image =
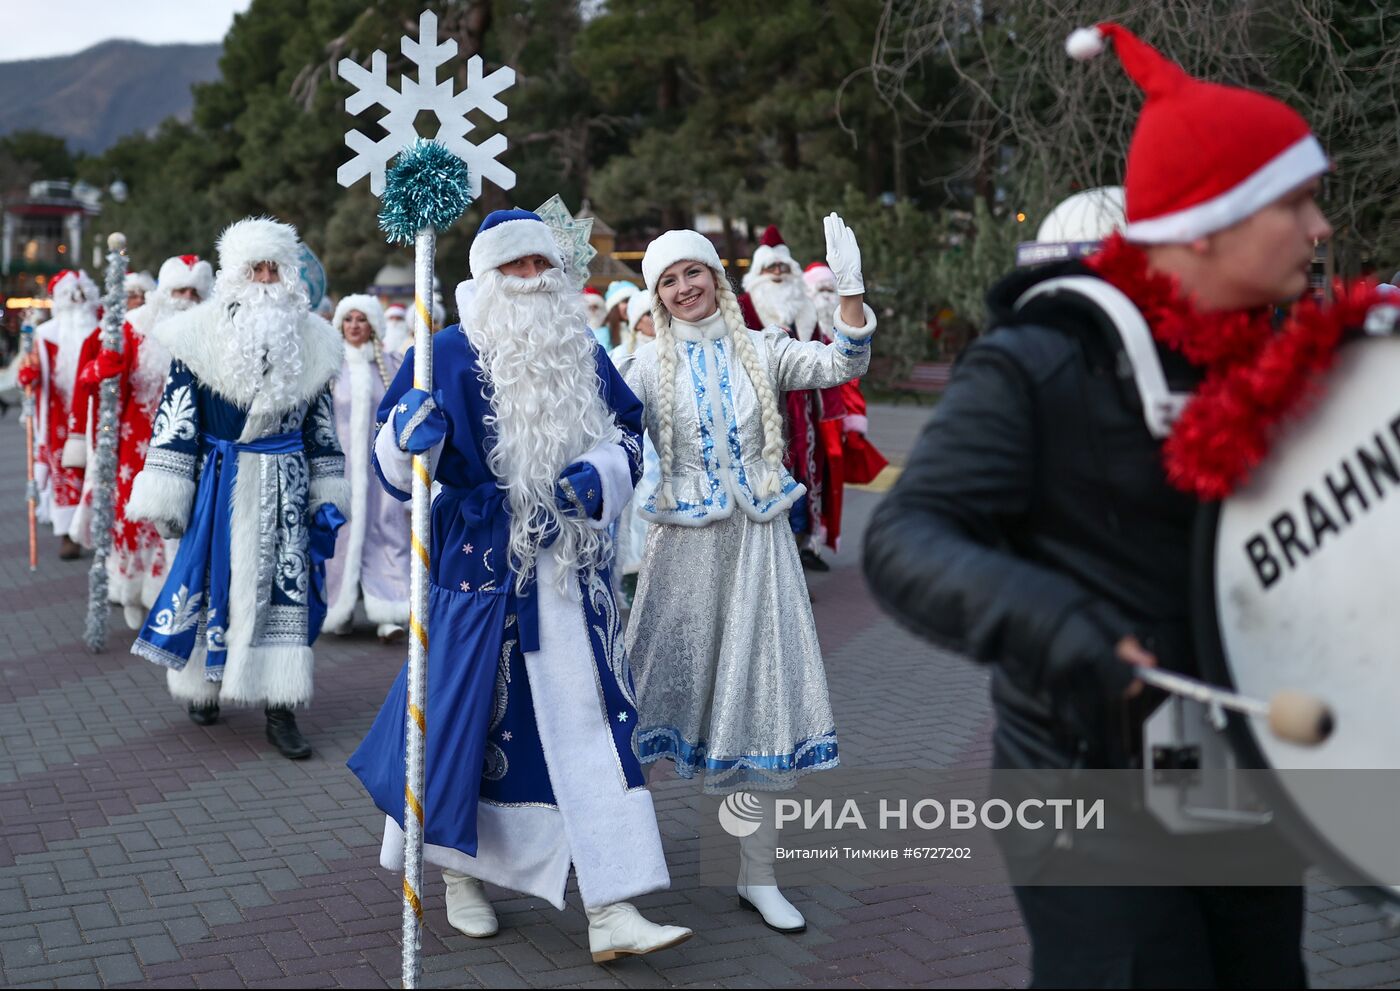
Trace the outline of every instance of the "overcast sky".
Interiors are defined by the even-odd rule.
[[[0,0],[0,62],[75,53],[104,40],[120,38],[155,43],[221,41],[236,13],[246,10],[252,0]]]

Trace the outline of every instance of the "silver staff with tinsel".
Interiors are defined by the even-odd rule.
[[[496,95],[514,83],[514,71],[504,67],[484,76],[479,55],[467,61],[468,89],[458,93],[452,81],[437,83],[437,68],[457,54],[454,39],[438,43],[436,15],[429,9],[420,15],[418,39],[401,38],[402,53],[419,68],[417,80],[403,75],[397,88],[386,80],[387,57],[380,50],[372,53],[369,70],[348,58],[338,64],[339,75],[358,89],[345,103],[352,116],[377,103],[388,111],[378,122],[387,135],[376,142],[357,130],[346,132],[346,145],[357,154],[337,171],[338,182],[346,187],[368,174],[373,192],[383,197],[379,223],[390,242],[415,245],[414,387],[432,395],[432,301],[436,234],[456,221],[479,192],[483,174],[505,189],[514,187],[515,174],[496,160],[507,144],[500,133],[477,145],[464,138],[475,125],[466,115],[476,109],[501,122],[508,112]],[[403,891],[402,987],[417,988],[421,969],[422,877],[426,719],[426,670],[428,643],[428,595],[431,536],[429,469],[425,456],[413,455],[410,626],[405,753],[405,861]],[[436,141],[423,141],[416,132],[416,119],[423,110],[433,112],[440,121]]]
[[[35,452],[36,412],[35,394],[38,387],[31,385],[22,391],[21,419],[25,426],[26,446],[26,496],[29,545],[29,567],[31,572],[38,570],[37,510],[39,494],[35,474]],[[26,358],[34,352],[35,345],[33,324],[26,322],[21,329],[21,354]]]
[[[94,457],[88,470],[96,473],[92,489],[92,517],[91,530],[95,553],[89,575],[88,606],[84,637],[85,643],[92,652],[99,652],[105,648],[109,616],[107,558],[112,546],[114,519],[114,493],[116,484],[120,406],[120,378],[101,379]],[[104,311],[101,339],[102,349],[121,353],[126,307],[124,282],[127,264],[126,239],[120,232],[108,236],[108,251],[105,278]]]

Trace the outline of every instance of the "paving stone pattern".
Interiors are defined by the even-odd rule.
[[[0,422],[0,745],[0,983],[8,986],[363,987],[397,985],[400,959],[398,879],[376,866],[381,820],[343,763],[365,732],[402,660],[402,650],[379,645],[368,626],[349,638],[326,637],[317,646],[317,698],[299,720],[318,751],[308,762],[286,762],[264,743],[261,711],[233,710],[215,727],[197,728],[167,696],[161,671],[127,652],[132,638],[115,613],[108,651],[92,656],[81,643],[87,562],[61,562],[53,535],[41,533],[39,571],[28,570],[22,435],[13,414]],[[801,888],[791,892],[810,925],[798,938],[772,934],[739,908],[731,890],[702,886],[692,848],[699,816],[713,814],[691,785],[662,772],[652,784],[673,875],[673,890],[638,899],[650,916],[695,928],[697,937],[672,951],[598,967],[588,961],[585,920],[575,896],[563,913],[536,899],[495,891],[502,932],[491,940],[468,940],[446,924],[441,881],[429,871],[423,986],[492,987],[1025,986],[1029,950],[1009,890],[1003,887]],[[878,495],[850,492],[845,542],[831,572],[811,582],[846,767],[976,767],[988,761],[990,717],[984,671],[920,644],[878,613],[865,590],[856,564],[862,527]],[[1310,891],[1307,946],[1313,982],[1322,987],[1400,986],[1400,935],[1356,895],[1319,884]],[[908,406],[871,410],[878,442],[900,463],[928,410]]]

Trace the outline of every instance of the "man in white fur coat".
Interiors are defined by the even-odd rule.
[[[320,582],[348,501],[331,397],[331,382],[341,365],[343,347],[327,322],[311,313],[299,269],[299,241],[294,228],[268,219],[247,219],[229,226],[218,239],[219,268],[211,299],[152,328],[172,358],[144,466],[133,484],[126,517],[151,521],[164,537],[182,537],[158,599],[131,650],[165,668],[172,696],[189,703],[191,719],[204,726],[217,720],[220,701],[266,706],[268,740],[289,759],[309,756],[311,749],[297,727],[291,706],[308,703],[312,695],[313,643],[326,610]]]
[[[626,506],[641,471],[641,407],[587,327],[581,295],[570,281],[549,228],[532,212],[512,210],[489,214],[470,248],[473,282],[457,288],[463,327],[448,327],[433,338],[434,396],[412,387],[412,352],[380,405],[374,464],[387,489],[401,500],[410,498],[413,453],[427,457],[436,495],[432,506],[424,814],[425,860],[445,869],[448,921],[467,936],[488,937],[498,929],[482,880],[546,899],[562,910],[570,865],[576,872],[595,962],[669,947],[691,935],[687,929],[650,923],[626,900],[670,885],[651,798],[635,752],[636,705],[608,569],[612,553],[606,530]],[[387,819],[381,864],[403,869],[405,671],[401,671],[375,724],[349,763]]]

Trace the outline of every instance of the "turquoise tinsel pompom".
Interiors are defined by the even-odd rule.
[[[410,244],[422,228],[447,229],[458,219],[471,203],[468,169],[464,162],[440,143],[419,139],[399,154],[386,175],[379,224],[390,242]]]

